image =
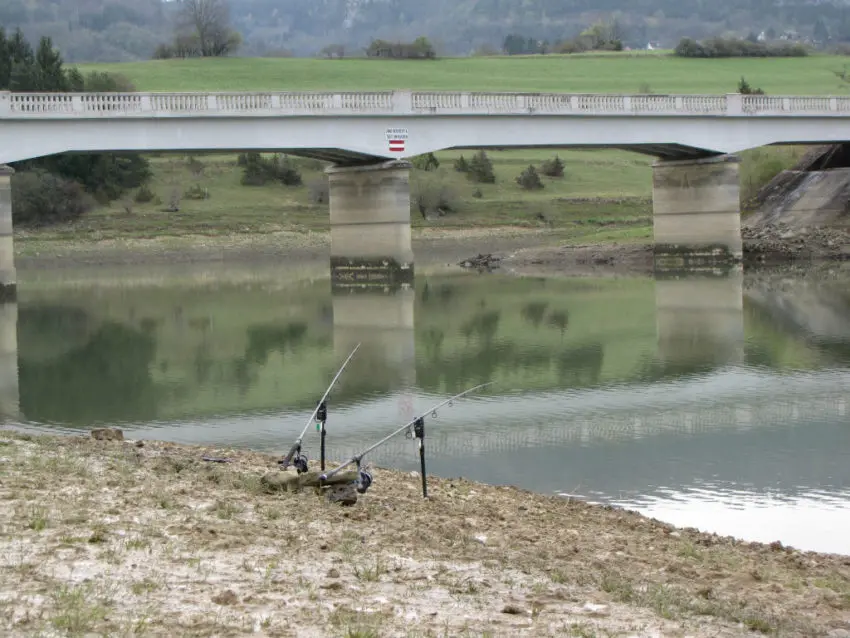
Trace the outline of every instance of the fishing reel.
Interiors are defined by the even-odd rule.
[[[295,468],[298,474],[302,474],[308,472],[308,460],[306,456],[299,453],[293,458],[292,464]]]
[[[425,425],[424,417],[418,417],[413,423],[404,436],[408,439],[424,439]],[[436,411],[431,415],[436,418]]]
[[[365,494],[366,492],[371,486],[373,482],[373,477],[371,473],[361,467],[359,462],[357,467],[358,473],[358,478],[356,482],[356,491],[360,494]]]

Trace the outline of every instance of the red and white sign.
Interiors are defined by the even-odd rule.
[[[408,129],[404,128],[392,128],[386,130],[386,135],[389,152],[396,153],[403,153],[405,150],[406,142],[408,138]]]

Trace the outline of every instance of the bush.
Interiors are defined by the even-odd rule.
[[[743,76],[742,76],[739,82],[738,87],[738,93],[746,95],[765,95],[764,91],[760,88],[752,88]]]
[[[426,153],[428,154],[418,155],[410,161],[415,168],[426,171],[435,170],[439,167],[440,163],[439,161],[433,153]]]
[[[121,74],[104,72],[93,71],[84,76],[83,83],[85,92],[92,92],[107,93],[111,92],[126,93],[136,92],[136,86],[125,76]]]
[[[540,173],[549,177],[563,177],[564,173],[564,164],[557,154],[554,158],[544,161],[541,166]]]
[[[445,175],[441,173],[430,173],[413,179],[411,185],[411,206],[414,212],[419,212],[424,219],[430,214],[444,215],[458,210],[458,197],[452,188],[446,184]]]
[[[469,164],[468,177],[475,182],[484,183],[495,183],[495,175],[492,164],[485,152],[482,150],[475,154]]]
[[[308,185],[309,197],[310,202],[314,204],[321,205],[329,203],[329,184],[327,178],[323,177],[319,177],[310,181]]]
[[[453,166],[454,170],[458,172],[468,173],[470,168],[469,164],[462,154],[454,163]]]
[[[688,38],[682,38],[674,50],[674,55],[681,57],[700,58],[762,57],[804,57],[808,55],[808,50],[801,43],[780,42],[772,43],[754,42],[744,39],[735,39],[713,38],[701,42]]]
[[[278,181],[287,186],[300,186],[303,182],[302,176],[289,158],[275,154],[270,158],[264,158],[258,153],[247,153],[239,156],[237,163],[244,167],[241,183],[246,186],[261,186],[271,181]]]
[[[516,179],[516,181],[520,186],[522,188],[526,190],[535,190],[545,188],[536,170],[533,165],[529,165]]]
[[[204,188],[199,184],[196,183],[187,189],[184,194],[183,197],[187,199],[198,200],[202,200],[209,199],[210,195],[208,190]]]
[[[12,177],[13,218],[15,224],[38,226],[73,221],[92,209],[95,203],[91,196],[87,194],[80,184],[51,174],[41,169],[35,169],[30,171],[17,173]]]
[[[147,203],[155,200],[156,196],[154,193],[147,185],[143,185],[136,193],[134,199],[135,203]]]

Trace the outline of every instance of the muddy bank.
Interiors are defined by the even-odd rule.
[[[156,442],[94,441],[87,437],[35,437],[2,430],[0,444],[0,633],[11,636],[101,633],[121,635],[411,636],[477,634],[500,636],[736,636],[753,632],[840,638],[850,635],[850,557],[804,553],[779,545],[752,544],[666,525],[630,512],[503,487],[487,486],[459,478],[430,481],[430,500],[422,500],[417,476],[378,469],[372,489],[351,508],[328,503],[311,493],[266,493],[260,477],[276,468],[275,458],[246,451],[183,446]],[[228,458],[230,463],[203,463],[203,455]]]

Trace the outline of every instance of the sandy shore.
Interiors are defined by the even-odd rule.
[[[376,469],[374,487],[351,508],[329,503],[314,493],[267,493],[259,478],[278,469],[273,457],[244,451],[191,447],[151,441],[101,442],[86,437],[34,436],[2,430],[0,444],[0,633],[9,636],[51,635],[274,636],[739,636],[755,632],[791,636],[850,637],[850,557],[804,553],[779,545],[752,544],[673,527],[630,512],[459,479],[432,479],[429,500],[422,500],[418,476]],[[231,459],[227,464],[204,463],[205,453]]]

